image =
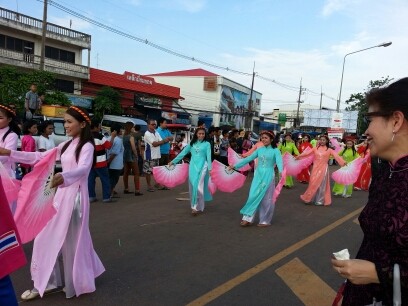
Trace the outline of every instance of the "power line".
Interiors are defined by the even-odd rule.
[[[228,67],[224,67],[213,63],[210,63],[195,57],[186,55],[174,50],[161,46],[146,39],[141,38],[125,32],[116,28],[109,26],[96,20],[85,16],[62,5],[55,1],[49,0],[49,4],[60,10],[89,23],[109,31],[116,34],[145,44],[156,49],[178,57],[187,60],[195,62],[212,68],[247,76],[251,76],[254,74],[237,70]],[[285,89],[297,92],[297,87],[282,83],[272,79],[256,74],[255,76],[261,79],[275,84]],[[335,101],[337,100],[326,95],[325,96]],[[36,0],[40,2],[44,2],[44,0]],[[312,93],[316,94],[315,92],[311,91]]]

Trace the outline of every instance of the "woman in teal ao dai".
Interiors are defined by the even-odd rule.
[[[351,140],[347,140],[346,142],[346,146],[339,154],[339,156],[341,156],[345,162],[349,163],[359,157],[359,155],[354,146],[354,142]],[[344,185],[337,183],[335,183],[332,190],[334,195],[337,196],[341,196],[346,198],[351,197],[353,189],[353,184],[349,185]]]
[[[267,131],[263,131],[261,134],[261,140],[265,146],[260,148],[259,148],[249,156],[243,159],[235,165],[231,165],[230,168],[238,169],[257,158],[258,160],[258,164],[256,168],[250,189],[248,200],[240,212],[243,216],[241,223],[241,226],[246,226],[250,225],[254,222],[255,214],[259,208],[259,222],[258,226],[269,226],[272,219],[275,207],[275,203],[272,202],[273,195],[275,188],[275,182],[274,178],[275,174],[274,170],[275,164],[277,167],[280,174],[283,170],[283,163],[280,151],[276,148],[276,144],[274,141],[274,133]]]
[[[203,212],[205,205],[205,201],[211,201],[212,197],[208,189],[209,171],[211,171],[212,166],[211,157],[211,147],[209,142],[205,140],[206,133],[204,128],[197,128],[192,139],[191,143],[186,146],[169,165],[176,164],[187,154],[191,152],[191,157],[189,167],[189,190],[191,201],[192,215],[196,215],[199,213]]]
[[[281,152],[282,156],[287,152],[288,154],[293,155],[299,155],[299,152],[294,142],[293,142],[291,134],[287,134],[286,133],[285,138],[282,142],[278,147]],[[285,182],[284,187],[288,188],[292,188],[294,185],[293,177],[288,175]]]

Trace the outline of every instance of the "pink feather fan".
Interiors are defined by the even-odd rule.
[[[359,157],[338,170],[332,173],[332,177],[334,181],[340,184],[345,185],[349,185],[353,184],[357,181],[362,165],[365,161],[365,159],[360,157]]]
[[[303,158],[297,159],[295,159],[292,155],[287,152],[283,155],[283,159],[284,167],[286,170],[286,175],[292,176],[296,176],[297,175],[304,169],[310,166],[312,163],[314,159],[314,154],[311,154]],[[299,154],[300,157],[311,150],[312,149],[308,148],[300,155]]]
[[[233,166],[243,159],[243,157],[242,157],[231,148],[229,146],[228,151],[228,164]],[[251,170],[251,166],[248,164],[246,164],[237,171],[243,172]]]
[[[212,164],[211,178],[216,185],[219,190],[225,192],[233,192],[238,189],[242,187],[245,181],[246,177],[240,173],[234,170],[229,170],[227,166],[215,160],[214,160]]]
[[[189,164],[183,162],[182,164],[159,166],[153,168],[153,175],[156,182],[167,187],[172,188],[181,184],[185,182],[188,175]]]
[[[16,213],[14,217],[21,239],[22,243],[27,243],[35,238],[52,218],[56,212],[53,202],[56,188],[51,188],[51,184],[54,174],[54,169],[57,153],[57,148],[54,148],[35,165],[32,171],[24,176],[18,196]]]

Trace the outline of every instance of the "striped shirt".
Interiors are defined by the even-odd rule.
[[[106,150],[111,149],[112,145],[110,141],[103,137],[103,135],[97,132],[96,133],[94,132],[93,134],[95,146],[96,162],[94,168],[101,168],[106,167],[108,166],[107,162],[107,158],[106,154],[107,154]]]

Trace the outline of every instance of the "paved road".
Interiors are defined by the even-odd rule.
[[[250,184],[249,178],[241,190],[231,194],[216,192],[214,200],[208,205],[204,214],[196,217],[190,216],[189,202],[175,199],[188,197],[186,184],[169,191],[144,192],[144,196],[123,195],[114,203],[91,203],[91,232],[95,248],[106,268],[106,272],[96,280],[97,289],[95,293],[85,295],[67,301],[62,292],[53,293],[40,300],[31,301],[30,305],[220,305],[328,305],[342,280],[330,267],[330,253],[348,247],[353,257],[356,253],[363,235],[355,219],[368,198],[366,192],[354,192],[350,199],[334,198],[331,207],[320,207],[305,205],[300,202],[299,197],[307,185],[298,184],[291,190],[284,189],[278,201],[272,226],[266,228],[250,227],[241,229],[239,210],[245,202]],[[32,286],[27,266],[12,275],[15,288],[18,295]],[[31,256],[32,245],[28,244],[25,248],[27,255]],[[142,179],[142,192],[146,186]]]

